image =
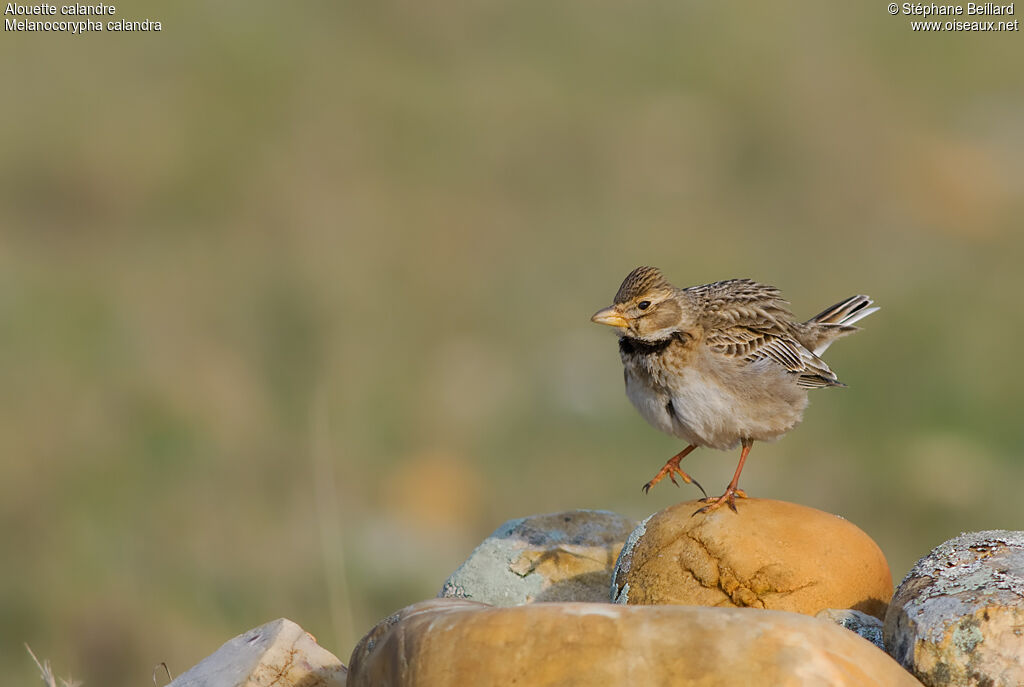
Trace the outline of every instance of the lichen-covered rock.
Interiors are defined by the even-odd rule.
[[[510,520],[496,529],[446,581],[438,596],[448,598],[465,598],[500,606],[507,606],[538,601],[606,601],[612,568],[627,535],[636,525],[635,521],[609,511],[573,510]]]
[[[348,670],[332,653],[317,644],[315,639],[294,622],[281,618],[250,630],[228,641],[215,652],[169,683],[166,687],[345,687]]]
[[[882,618],[892,591],[891,573],[882,551],[869,536],[845,519],[812,508],[785,502],[753,498],[740,501],[738,514],[724,508],[706,514],[692,515],[704,504],[699,501],[683,502],[648,517],[628,538],[613,572],[612,597],[619,604],[670,604],[749,607],[790,611],[812,615],[826,608],[851,608]]]
[[[884,638],[888,652],[927,685],[974,685],[996,687],[1024,685],[1024,532],[996,530],[963,534],[940,545],[914,566],[898,587],[885,619]]]
[[[884,651],[883,632],[883,624],[881,620],[873,616],[851,609],[827,609],[817,613],[815,617],[832,622],[854,632]]]
[[[405,608],[377,626],[357,645],[350,660],[349,687],[423,687],[528,685],[535,687],[585,685],[652,685],[736,687],[754,685],[785,685],[789,687],[912,687],[919,684],[890,657],[856,635],[829,622],[787,612],[746,609],[673,606],[629,606],[593,603],[547,603],[498,608],[464,600],[436,599]]]

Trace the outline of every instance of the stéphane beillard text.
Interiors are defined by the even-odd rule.
[[[938,5],[934,3],[908,3],[902,3],[902,11],[903,15],[930,16],[961,16],[965,15],[978,16],[1014,15],[1014,3],[1007,5],[1000,5],[991,2],[983,3],[966,3],[966,5]]]
[[[59,14],[68,16],[103,15],[114,15],[116,11],[115,6],[102,4],[92,5],[77,4],[60,6],[43,4],[33,5],[23,5],[7,2],[4,15],[17,15],[21,16],[42,15],[55,16]]]

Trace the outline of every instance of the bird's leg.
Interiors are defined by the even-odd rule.
[[[735,501],[735,497],[747,498],[746,493],[737,487],[738,481],[748,454],[752,445],[752,440],[744,439],[742,442],[742,450],[740,459],[736,470],[733,477],[726,490],[721,496],[714,500],[708,499],[704,500],[711,501],[708,505],[696,511],[693,515],[710,512],[719,508],[724,504],[728,506],[733,512],[737,512]]]
[[[667,475],[675,485],[680,486],[674,477],[677,473],[685,483],[691,483],[697,486],[707,499],[707,493],[700,484],[686,473],[679,466],[680,461],[698,446],[692,444],[668,460],[652,480],[647,483],[643,486],[643,491],[646,493],[656,484]]]

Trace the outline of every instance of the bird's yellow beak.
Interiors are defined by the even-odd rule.
[[[591,320],[596,323],[616,327],[626,327],[629,321],[624,317],[613,307],[609,307],[599,311],[592,316]]]

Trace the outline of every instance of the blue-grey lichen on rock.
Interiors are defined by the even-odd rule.
[[[471,599],[498,606],[510,606],[537,601],[606,601],[612,566],[627,536],[636,525],[635,521],[610,511],[574,510],[511,520],[498,527],[445,582],[438,597]]]
[[[900,584],[889,607],[884,626],[884,639],[888,652],[927,685],[982,685],[992,687],[1024,685],[1024,579],[1024,531],[993,530],[963,534],[940,545],[915,565]]]
[[[613,569],[610,592],[611,600],[615,603],[628,604],[629,598],[629,583],[625,581],[632,566],[632,553],[637,544],[646,532],[646,526],[648,522],[655,515],[653,514],[639,523],[635,529],[627,537]]]
[[[835,623],[857,634],[870,642],[880,649],[884,650],[884,644],[882,634],[882,621],[875,617],[853,609],[826,609],[817,613],[815,617]]]

